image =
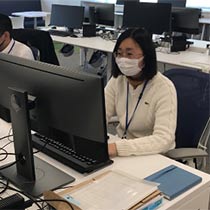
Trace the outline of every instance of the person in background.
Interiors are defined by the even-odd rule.
[[[24,44],[17,41],[13,39],[11,34],[12,32],[12,24],[10,19],[7,15],[1,14],[0,15],[0,52],[3,53],[28,59],[34,60],[34,57],[32,51],[29,47]]]
[[[113,54],[112,71],[112,76],[105,88],[105,99],[107,123],[113,116],[117,116],[119,123],[116,129],[117,130],[118,140],[113,143],[108,143],[109,156],[115,156],[146,155],[161,153],[164,153],[175,147],[175,135],[177,115],[177,97],[175,88],[172,82],[158,71],[157,73],[157,65],[156,54],[150,34],[144,28],[133,28],[125,31],[120,35],[116,43]]]

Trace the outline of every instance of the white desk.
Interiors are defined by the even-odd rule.
[[[97,175],[107,170],[118,169],[134,175],[140,178],[143,178],[171,164],[174,164],[185,169],[202,177],[202,182],[176,198],[172,201],[164,200],[163,206],[158,209],[161,210],[199,210],[207,210],[209,201],[210,189],[210,175],[189,167],[167,158],[161,155],[156,155],[124,157],[120,157],[114,158],[114,163],[107,167],[89,175],[85,175],[81,174],[66,166],[47,156],[43,154],[38,154],[39,157],[44,159],[50,163],[56,166],[60,169],[68,173],[76,178],[76,181],[70,185],[73,185]],[[10,125],[0,119],[0,137],[8,134],[8,130],[10,127]],[[12,145],[5,148],[10,152],[14,150],[13,149]],[[36,206],[32,206],[29,210],[33,210],[37,209]],[[8,141],[4,140],[0,143],[3,145]],[[8,191],[3,195],[7,196]],[[11,156],[10,161],[14,159]],[[14,194],[14,192],[9,192],[10,194]],[[10,160],[6,160],[5,163]],[[3,165],[2,161],[0,165]]]
[[[206,44],[210,42],[202,41],[198,40],[194,40],[193,39],[194,43],[188,50],[175,53],[167,53],[165,49],[159,50],[161,49],[157,49],[157,60],[160,65],[161,71],[165,71],[173,66],[180,68],[183,67],[190,68],[194,68],[205,71],[206,72],[210,72],[210,56],[206,54],[206,50],[205,48]],[[59,42],[64,43],[70,44],[84,48],[99,50],[107,52],[109,57],[108,60],[108,64],[107,71],[110,75],[111,65],[111,58],[113,50],[115,45],[115,41],[106,40],[101,38],[102,37],[93,37],[87,38],[83,37],[79,38],[66,37],[52,36],[52,39]]]
[[[100,50],[105,52],[112,53],[114,48],[115,42],[116,41],[105,40],[98,36],[94,37],[81,37],[75,38],[68,36],[69,37],[52,36],[52,38],[53,40],[58,42],[70,44],[80,47],[84,48]]]
[[[202,27],[201,40],[205,39],[204,38],[204,34],[207,26],[210,26],[210,18],[201,18],[199,19],[199,23],[203,24],[202,25]],[[210,41],[210,36],[209,39]]]
[[[209,56],[205,53],[194,52],[189,50],[185,51],[184,51],[177,53],[172,53],[170,54],[158,52],[157,54],[157,58],[158,62],[164,64],[165,66],[168,65],[168,67],[164,67],[165,71],[166,70],[172,67],[181,68],[193,68],[201,70],[208,73],[210,72],[210,56]]]
[[[192,41],[193,42],[193,46],[192,44],[189,49],[190,51],[199,52],[205,52],[206,50],[207,44],[210,44],[210,41],[198,40],[192,39],[188,39],[188,41]]]
[[[37,18],[41,17],[45,17],[51,14],[49,12],[39,11],[26,11],[24,12],[16,12],[12,13],[12,15],[17,16],[21,16],[25,18],[25,17],[29,18],[33,18],[34,20],[34,28],[37,28]]]
[[[98,50],[102,51],[107,52],[107,78],[109,78],[111,73],[111,60],[113,49],[114,49],[115,41],[105,40],[98,36],[94,37],[80,37],[76,38],[70,37],[66,37],[52,36],[53,41],[74,45],[79,47],[83,50],[80,51],[80,57],[81,55],[80,61],[80,65],[81,65],[85,64],[82,62],[86,59],[84,59],[84,55],[85,53],[83,49],[89,49]]]

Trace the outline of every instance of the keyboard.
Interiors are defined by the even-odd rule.
[[[98,169],[106,166],[112,163],[113,161],[108,159],[108,160],[104,162],[100,162],[92,158],[79,154],[76,153],[73,149],[68,147],[61,143],[52,139],[46,137],[38,133],[36,133],[32,135],[32,144],[35,148],[59,161],[64,164],[72,168],[81,173],[89,173]]]
[[[50,34],[51,35],[60,36],[63,37],[70,36],[73,34],[71,32],[67,31],[63,31],[51,29],[48,31]]]

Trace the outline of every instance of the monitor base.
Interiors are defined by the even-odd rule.
[[[44,191],[54,190],[62,186],[72,182],[76,179],[75,178],[58,169],[46,162],[36,157],[34,157],[35,163],[35,170],[36,180],[32,182],[33,181],[28,181],[27,179],[18,174],[16,169],[16,165],[13,165],[7,168],[1,170],[1,167],[0,170],[0,174],[5,178],[9,180],[15,186],[26,193],[27,194],[34,197],[38,197],[42,195]]]

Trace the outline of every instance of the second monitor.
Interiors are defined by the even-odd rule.
[[[134,2],[130,1],[132,2],[125,2],[124,4],[123,25],[124,28],[135,27],[142,27],[149,31],[149,33],[154,34],[161,34],[164,32],[170,32],[171,28],[171,4],[161,3],[144,3]]]
[[[84,7],[79,6],[63,5],[53,4],[52,7],[51,12],[51,16],[50,25],[57,26],[65,27],[69,29],[68,30],[73,32],[74,29],[81,29],[82,27],[83,22],[84,18]]]
[[[199,19],[201,15],[201,9],[195,8],[181,8],[176,7],[172,8],[172,31],[174,32],[178,32],[190,34],[198,34],[200,33],[199,24]]]
[[[139,2],[139,0],[117,0],[116,3],[116,5],[125,5],[123,4],[127,1]]]
[[[172,4],[172,7],[185,7],[186,5],[186,0],[158,0],[158,3],[168,3]]]
[[[85,1],[81,1],[81,7],[82,5],[85,9],[85,14],[84,16],[86,21],[90,22],[92,24],[97,24],[109,26],[114,26],[114,10],[115,6],[114,4],[106,3],[95,2]]]

